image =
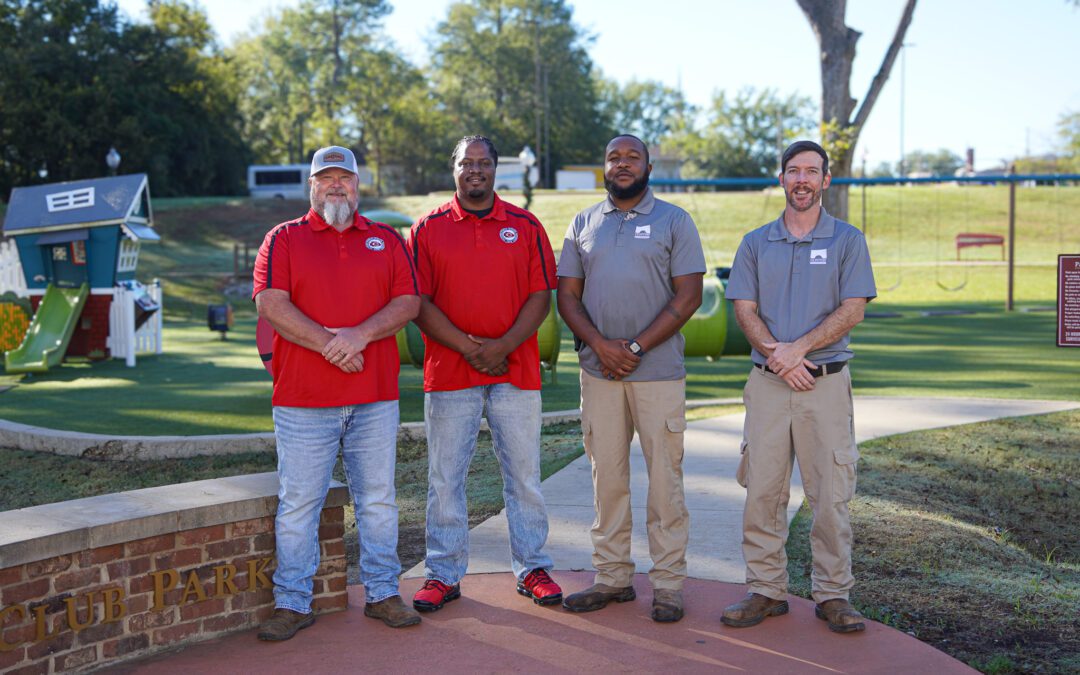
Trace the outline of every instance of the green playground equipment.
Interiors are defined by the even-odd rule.
[[[88,285],[84,282],[79,288],[62,288],[49,284],[47,288],[21,345],[5,354],[5,368],[8,373],[47,372],[49,368],[59,365],[66,351],[89,293]]]
[[[717,268],[715,276],[707,276],[703,283],[702,305],[681,329],[685,342],[685,357],[705,357],[711,360],[723,356],[746,355],[750,354],[751,346],[736,322],[732,303],[725,296],[729,268]]]

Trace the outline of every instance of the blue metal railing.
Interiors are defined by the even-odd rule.
[[[860,185],[889,185],[931,183],[977,183],[982,184],[999,183],[1015,183],[1031,181],[1052,182],[1080,181],[1080,174],[996,174],[994,175],[964,176],[898,177],[863,178],[845,177],[833,177],[832,184]],[[698,186],[711,187],[767,187],[779,185],[776,177],[763,178],[662,179],[658,178],[650,179],[650,184],[655,186],[678,187]]]

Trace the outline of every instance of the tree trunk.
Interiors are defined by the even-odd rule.
[[[856,101],[850,94],[850,80],[857,42],[861,33],[845,25],[846,0],[796,0],[809,22],[818,40],[821,60],[822,93],[821,106],[821,140],[830,157],[830,171],[834,177],[850,177],[853,158],[852,154],[861,130],[882,88],[887,80],[913,15],[916,0],[907,0],[906,4],[892,41],[857,113],[853,117]],[[848,190],[846,185],[834,185],[825,194],[823,203],[829,213],[842,220],[848,220]]]

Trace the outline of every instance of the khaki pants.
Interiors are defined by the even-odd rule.
[[[635,429],[639,436],[648,473],[647,528],[650,553],[654,565],[648,574],[654,589],[681,590],[686,574],[686,553],[690,519],[684,501],[682,465],[685,422],[685,379],[673,381],[625,382],[597,378],[581,371],[582,425],[585,450],[592,464],[596,518],[591,531],[596,582],[618,587],[630,586],[635,569],[631,554],[632,515],[631,511],[629,448]]]
[[[746,411],[742,460],[739,469],[739,482],[748,488],[743,523],[743,549],[749,590],[777,600],[786,598],[788,578],[785,545],[788,533],[787,507],[794,456],[798,459],[803,485],[814,518],[810,536],[813,560],[812,577],[812,596],[818,604],[830,599],[847,598],[854,581],[851,571],[852,534],[847,506],[855,491],[857,450],[854,438],[850,374],[848,369],[816,379],[814,390],[796,393],[780,376],[753,368],[743,393]]]

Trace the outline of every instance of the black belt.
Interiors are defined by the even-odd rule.
[[[826,375],[834,374],[840,372],[848,363],[845,361],[827,363],[815,368],[807,369],[810,374],[816,378]],[[766,365],[762,364],[754,363],[755,367],[769,373],[777,374]]]

